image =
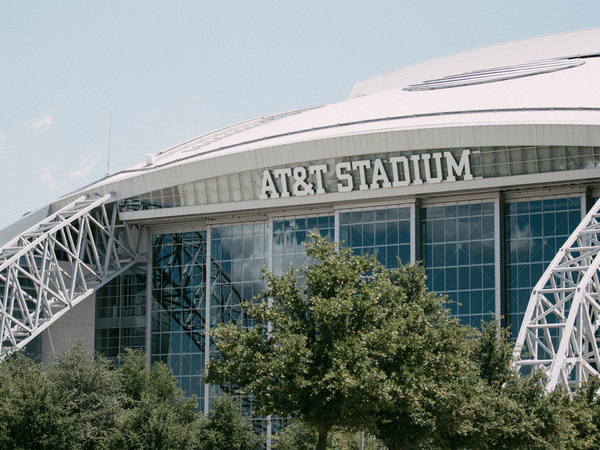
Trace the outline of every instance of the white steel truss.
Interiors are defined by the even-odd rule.
[[[534,288],[519,333],[514,352],[516,368],[524,374],[542,370],[546,391],[552,391],[559,385],[570,392],[594,375],[599,375],[600,365],[599,337],[600,319],[600,281],[599,277],[600,255],[600,199],[564,244]]]
[[[136,263],[138,252],[139,230],[119,222],[117,204],[109,202],[111,193],[100,197],[82,197],[54,213],[10,241],[0,248],[0,357],[23,347],[59,318],[101,286]]]

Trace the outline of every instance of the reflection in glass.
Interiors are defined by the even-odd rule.
[[[175,233],[154,236],[153,249],[151,340],[151,362],[161,360],[172,370],[180,385],[187,395],[196,395],[201,405],[204,397],[204,389],[201,378],[205,363],[204,350],[205,346],[206,260],[206,231]]]
[[[398,258],[405,263],[410,262],[410,206],[393,206],[374,209],[370,208],[355,209],[351,211],[343,211],[339,213],[339,224],[340,242],[350,246],[355,253],[362,255],[377,255],[379,261],[388,268],[398,268]]]
[[[146,316],[146,264],[140,264],[112,280],[96,292],[95,317],[95,350],[116,362],[119,354],[126,348],[145,350]]]
[[[324,215],[312,216],[302,216],[284,219],[273,220],[273,272],[277,274],[281,274],[291,266],[300,267],[307,263],[304,244],[307,240],[311,232],[316,231],[322,236],[327,237],[329,241],[334,241],[334,216],[329,214]]]
[[[479,328],[482,320],[489,321],[495,313],[494,226],[494,209],[493,202],[452,204],[427,207],[421,210],[421,254],[428,279],[428,286],[437,293],[447,295],[450,301],[448,305],[452,313],[460,318],[465,323]]]
[[[512,337],[516,338],[533,288],[562,245],[581,221],[581,201],[579,196],[550,198],[522,201],[514,201],[506,204],[505,225],[505,287],[506,297],[505,301],[507,325],[511,328]]]

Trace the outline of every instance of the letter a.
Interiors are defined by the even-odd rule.
[[[268,197],[275,198],[279,198],[279,194],[276,189],[275,183],[269,170],[264,170],[263,175],[262,186],[261,193],[259,197],[262,200],[270,198]]]

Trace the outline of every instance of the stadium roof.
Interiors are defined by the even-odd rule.
[[[600,28],[522,40],[464,52],[417,64],[358,82],[347,100],[337,103],[283,113],[251,120],[204,135],[160,152],[153,160],[153,164],[142,163],[113,177],[120,178],[154,167],[180,163],[193,158],[209,158],[256,148],[365,132],[378,132],[383,130],[487,124],[544,123],[600,124]]]
[[[264,149],[276,149],[290,144],[389,131],[421,131],[419,140],[414,137],[408,138],[398,151],[422,148],[432,144],[444,147],[471,145],[456,137],[460,134],[481,135],[475,128],[503,127],[515,136],[505,138],[507,145],[520,138],[523,144],[537,139],[549,146],[552,133],[559,133],[564,145],[595,145],[600,137],[600,28],[522,40],[469,51],[427,61],[358,82],[351,91],[349,98],[338,103],[312,107],[254,119],[209,133],[167,149],[155,155],[146,155],[146,161],[96,182],[56,202],[60,206],[81,193],[114,191],[119,199],[191,180],[196,176],[206,176],[197,171],[198,164],[222,158],[217,175],[235,170],[229,158],[245,153],[246,162],[254,150],[265,154],[252,157],[257,167],[310,160],[302,154],[287,155],[285,160],[273,157],[273,152],[263,153]],[[202,166],[208,171],[214,171],[217,163]],[[520,134],[515,132],[529,126],[529,130]]]

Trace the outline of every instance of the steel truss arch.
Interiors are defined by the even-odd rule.
[[[593,376],[600,374],[600,352],[599,348],[600,334],[600,201],[599,199],[558,252],[534,288],[527,307],[514,350],[515,366],[523,374],[542,370],[546,391],[552,391],[559,385],[570,392]]]
[[[20,234],[0,248],[0,358],[14,350],[22,348],[60,317],[103,285],[132,266],[139,258],[140,229],[121,223],[118,219],[118,209],[115,202],[110,203],[111,193],[103,196],[83,196],[54,213]]]

